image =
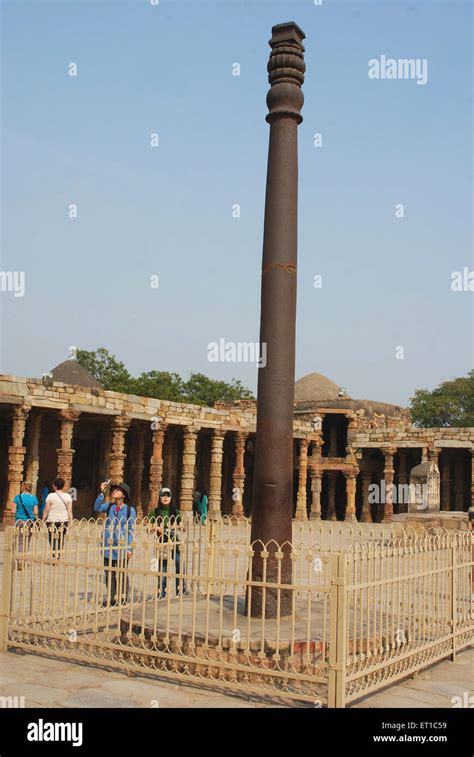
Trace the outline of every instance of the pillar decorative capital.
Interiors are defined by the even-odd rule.
[[[124,415],[118,415],[113,418],[112,422],[111,427],[114,432],[126,432],[131,424],[131,417]]]
[[[77,422],[81,414],[80,411],[69,408],[58,411],[61,422],[73,422],[71,423]]]
[[[356,479],[357,475],[357,471],[353,470],[345,470],[344,469],[343,474],[346,480]]]
[[[305,34],[296,23],[290,22],[272,26],[272,36],[268,43],[272,49],[267,67],[268,79],[271,87],[267,95],[267,105],[269,112],[265,119],[270,123],[276,116],[293,116],[299,124],[303,120],[300,112],[304,102],[304,98],[301,88],[304,81],[305,66],[303,41]]]
[[[213,439],[224,439],[225,436],[227,432],[226,429],[216,428],[214,429],[213,430]]]
[[[25,404],[20,405],[14,405],[12,411],[13,419],[17,421],[26,421],[31,410],[31,405]]]
[[[183,433],[185,438],[196,438],[199,432],[201,427],[198,425],[188,425],[183,427]]]

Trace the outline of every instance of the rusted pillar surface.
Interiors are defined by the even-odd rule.
[[[251,538],[266,543],[272,540],[281,545],[292,538],[293,417],[295,360],[296,286],[297,249],[297,128],[302,119],[300,113],[304,99],[301,89],[304,79],[304,34],[294,21],[272,27],[271,52],[268,67],[270,89],[267,95],[268,114],[266,119],[270,126],[264,229],[261,294],[260,342],[262,353],[266,346],[266,363],[259,368],[257,408],[257,424]],[[279,590],[257,588],[252,593],[250,614],[259,618],[264,611],[267,618],[276,616]],[[285,547],[282,561],[269,554],[266,573],[267,581],[291,582],[292,575],[289,548]],[[280,590],[280,611],[283,616],[292,612],[291,590]],[[252,579],[258,581],[263,578],[263,562],[258,548],[252,563]]]

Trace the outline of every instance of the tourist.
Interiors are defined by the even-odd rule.
[[[20,493],[14,497],[13,502],[15,505],[15,524],[19,532],[18,537],[18,553],[22,555],[24,547],[24,538],[28,547],[31,536],[31,527],[38,516],[38,502],[36,497],[32,495],[32,483],[24,481],[20,487]],[[17,566],[18,570],[22,570],[22,563],[18,561]]]
[[[54,491],[51,483],[46,479],[43,484],[43,488],[41,494],[41,502],[39,508],[39,517],[41,520],[43,514],[46,501],[48,495]]]
[[[42,519],[48,526],[49,543],[52,548],[52,555],[53,559],[59,559],[68,527],[72,522],[73,517],[72,512],[72,497],[64,490],[65,480],[58,477],[53,482],[53,491],[46,498],[43,512]]]
[[[136,519],[136,510],[130,503],[130,487],[124,483],[110,485],[110,492],[111,502],[107,501],[104,494],[110,482],[103,482],[100,486],[101,492],[97,498],[94,507],[95,512],[108,513],[104,525],[103,552],[104,553],[105,579],[107,590],[107,597],[103,602],[103,606],[115,606],[119,604],[123,605],[129,602],[129,579],[127,569],[129,560],[132,556],[132,543],[134,535],[134,527]]]
[[[198,504],[201,497],[201,492],[197,488],[193,495],[193,516],[197,518],[198,512]]]
[[[208,498],[205,490],[203,489],[202,493],[197,505],[197,510],[200,521],[203,525],[205,524],[208,512]]]
[[[168,559],[174,560],[176,576],[180,573],[181,559],[178,532],[184,530],[181,524],[181,515],[179,510],[172,502],[172,493],[170,487],[163,487],[159,493],[158,505],[149,514],[149,521],[150,525],[157,535],[157,544],[161,567],[161,586],[159,590],[159,598],[166,598],[167,579]],[[175,581],[176,595],[181,594],[181,583],[183,593],[186,593],[184,580],[176,577]]]

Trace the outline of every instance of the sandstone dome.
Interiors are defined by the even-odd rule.
[[[295,391],[294,398],[295,402],[310,402],[336,400],[341,400],[339,393],[341,387],[325,376],[318,373],[310,373],[295,382]],[[345,394],[343,399],[349,399],[349,395]]]
[[[89,388],[101,388],[99,381],[92,375],[75,359],[70,359],[61,363],[51,370],[53,381]]]

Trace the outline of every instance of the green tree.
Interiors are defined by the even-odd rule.
[[[122,361],[120,361],[103,346],[93,351],[77,350],[77,361],[98,380],[104,389],[108,390],[178,402],[187,402],[200,405],[212,406],[215,401],[233,401],[237,399],[253,398],[251,391],[244,386],[239,380],[233,379],[230,384],[223,381],[218,381],[211,379],[200,373],[192,374],[186,383],[177,373],[153,370],[141,373],[139,377],[132,377]]]
[[[104,347],[100,347],[94,351],[77,350],[77,361],[99,381],[105,390],[115,391],[125,393],[130,393],[132,381],[132,377],[126,368],[123,362],[117,360],[115,356],[110,354],[108,350]]]
[[[238,399],[252,399],[253,396],[250,390],[243,386],[240,380],[232,379],[230,384],[225,382],[211,379],[200,373],[192,374],[188,381],[184,383],[184,401],[195,404],[201,405],[212,406],[215,401],[232,401]]]
[[[474,370],[471,370],[466,377],[462,377],[441,383],[438,387],[431,391],[424,389],[417,390],[410,400],[410,406],[413,422],[416,426],[427,427],[474,427]]]
[[[132,379],[131,386],[131,393],[138,395],[172,401],[178,402],[183,401],[183,381],[179,374],[153,370],[142,374],[137,378]]]

